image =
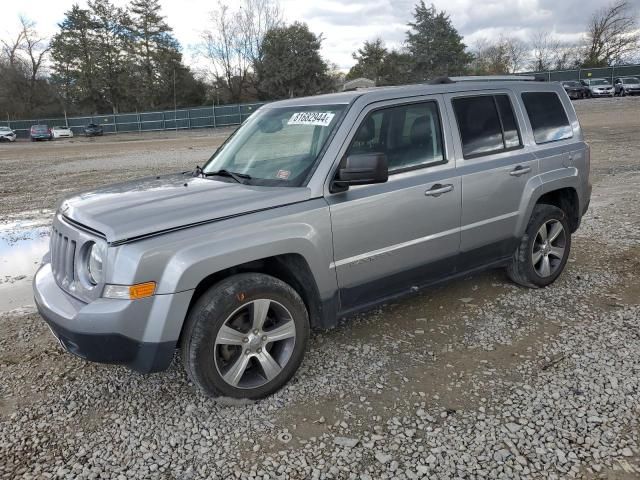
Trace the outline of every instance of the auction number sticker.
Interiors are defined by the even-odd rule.
[[[297,112],[292,115],[288,121],[288,125],[306,125],[321,126],[325,127],[329,125],[336,114],[332,112]]]

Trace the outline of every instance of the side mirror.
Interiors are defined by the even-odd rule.
[[[343,159],[342,163],[333,182],[331,192],[337,192],[347,190],[350,185],[361,185],[383,183],[388,180],[388,163],[385,153],[364,153],[351,155]]]

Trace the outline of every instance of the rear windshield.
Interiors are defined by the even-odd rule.
[[[46,126],[39,125],[35,126],[31,126],[32,130],[37,131],[43,131],[48,130],[48,127]]]
[[[570,82],[565,82],[562,84],[566,87],[577,87],[581,85],[578,82],[574,81]]]

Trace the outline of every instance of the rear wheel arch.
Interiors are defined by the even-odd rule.
[[[580,223],[580,203],[578,194],[575,188],[571,187],[566,187],[554,190],[541,194],[535,203],[536,204],[546,204],[558,207],[565,212],[572,233],[576,231]]]

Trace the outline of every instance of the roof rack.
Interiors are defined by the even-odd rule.
[[[439,77],[427,82],[431,84],[442,84],[462,82],[483,81],[540,81],[544,79],[531,75],[489,75],[485,76],[467,76],[445,77]]]

